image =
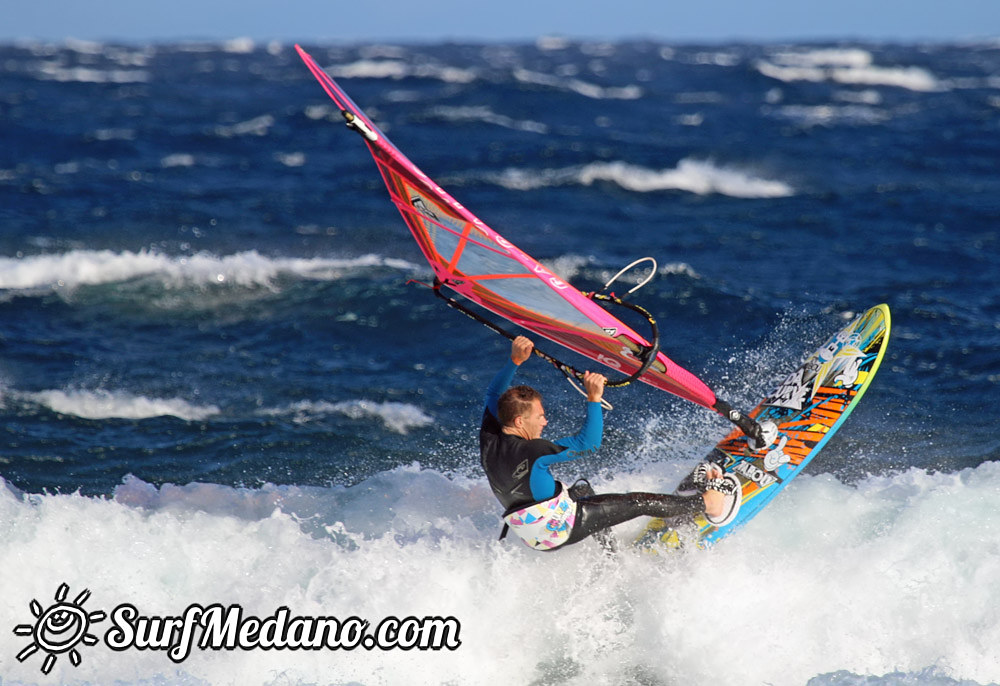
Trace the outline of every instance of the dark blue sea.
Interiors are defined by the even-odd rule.
[[[628,549],[610,559],[591,541],[548,556],[497,538],[500,510],[478,466],[476,433],[484,388],[509,351],[506,340],[444,306],[419,282],[432,278],[365,148],[288,45],[250,42],[133,45],[23,42],[0,48],[0,684],[565,684],[891,686],[1000,684],[1000,44],[729,44],[595,43],[551,39],[522,44],[305,46],[411,160],[493,228],[582,290],[595,290],[632,259],[654,256],[658,273],[631,299],[655,314],[666,353],[736,406],[749,408],[857,312],[887,302],[893,317],[888,353],[864,400],[807,471],[747,527],[710,550],[659,555]],[[460,645],[438,649],[195,648],[179,661],[166,651],[180,635],[166,630],[113,651],[114,609],[124,603],[146,618],[181,617],[191,606],[237,605],[248,615],[271,618],[282,606],[300,617],[453,618],[461,625]],[[598,491],[669,490],[729,429],[723,418],[649,387],[635,384],[612,393],[603,447],[596,456],[560,466],[559,479],[588,476]],[[545,392],[551,438],[577,431],[583,402],[554,369],[536,359],[519,376]],[[90,631],[45,638],[42,613],[61,601]],[[642,528],[635,521],[616,530],[626,542]]]

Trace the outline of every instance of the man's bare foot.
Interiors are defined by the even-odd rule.
[[[720,478],[710,483],[708,488],[703,494],[706,516],[711,524],[718,526],[724,526],[734,521],[740,508],[742,496],[740,482],[734,474],[727,474]]]
[[[712,490],[707,490],[702,495],[705,505],[705,511],[706,515],[712,518],[717,518],[722,515],[726,502],[726,496],[718,491]]]

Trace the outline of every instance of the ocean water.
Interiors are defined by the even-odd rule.
[[[143,45],[18,43],[0,47],[0,684],[755,684],[833,686],[970,686],[1000,683],[1000,288],[1000,44],[605,44],[546,39],[530,44],[306,46],[407,156],[491,226],[585,291],[596,288],[630,260],[650,254],[660,263],[655,279],[632,297],[657,316],[666,352],[737,406],[749,407],[855,312],[885,301],[894,313],[889,352],[865,399],[804,475],[742,531],[710,550],[658,556],[628,549],[610,559],[591,541],[548,556],[498,541],[499,509],[479,469],[476,438],[482,391],[508,351],[505,340],[443,306],[415,281],[431,277],[366,152],[288,45],[250,43]],[[724,419],[643,385],[615,391],[600,454],[559,469],[564,481],[587,475],[598,491],[668,490],[729,430]],[[263,620],[285,608],[298,618],[451,619],[460,628],[441,649],[202,647],[172,657],[169,619],[215,603]],[[545,391],[552,437],[574,432],[582,402],[554,370],[535,360],[519,377]],[[84,632],[57,623],[38,632],[47,610],[62,603]],[[145,633],[113,611],[134,606]],[[616,530],[627,541],[643,524],[634,521]]]

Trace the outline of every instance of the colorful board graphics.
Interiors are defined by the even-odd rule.
[[[703,517],[695,517],[698,544],[704,546],[717,541],[748,522],[782,490],[821,450],[850,414],[867,389],[880,365],[888,342],[891,321],[888,305],[881,304],[868,310],[830,338],[749,414],[760,422],[773,422],[777,428],[777,437],[768,447],[753,451],[745,435],[735,429],[715,447],[707,459],[720,463],[726,472],[736,475],[741,482],[742,498],[739,514],[731,523],[722,527],[714,527]],[[654,518],[635,542],[639,545],[677,547],[682,539],[669,522]]]

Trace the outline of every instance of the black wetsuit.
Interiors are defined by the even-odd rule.
[[[495,494],[505,509],[505,516],[513,511],[556,497],[564,486],[552,477],[548,467],[554,463],[571,460],[592,452],[600,446],[603,427],[602,411],[599,402],[588,402],[586,420],[579,434],[552,442],[541,438],[530,440],[503,432],[497,416],[497,403],[501,394],[509,387],[518,367],[509,360],[488,386],[480,435],[481,463]],[[670,518],[704,512],[703,499],[697,495],[689,497],[638,492],[634,493],[596,495],[587,481],[580,481],[568,490],[577,505],[576,517],[568,538],[562,545],[575,543],[595,533],[640,516]]]

